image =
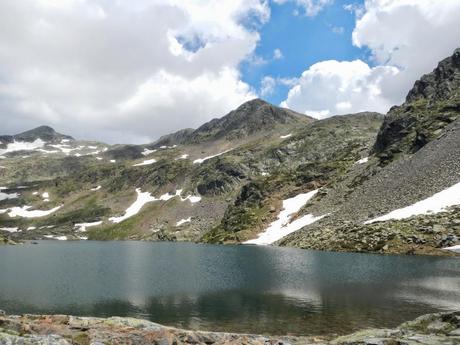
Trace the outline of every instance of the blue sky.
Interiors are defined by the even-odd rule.
[[[256,56],[264,60],[261,64],[250,61],[244,61],[241,65],[242,79],[258,91],[264,76],[271,76],[275,78],[296,78],[312,65],[318,62],[326,60],[351,60],[360,59],[371,65],[369,50],[364,48],[358,48],[352,44],[352,32],[355,26],[355,14],[348,10],[344,9],[344,5],[355,4],[362,7],[364,1],[337,0],[327,6],[315,16],[306,16],[301,8],[291,1],[281,4],[271,3],[271,20],[259,28],[260,40],[255,52]],[[290,86],[284,85],[278,85],[273,94],[263,97],[270,103],[278,104],[285,99]],[[283,56],[279,59],[273,59],[274,49],[280,49]]]

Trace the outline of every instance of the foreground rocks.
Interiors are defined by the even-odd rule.
[[[432,314],[419,317],[413,321],[407,322],[395,329],[374,329],[362,331],[332,340],[301,337],[268,337],[257,335],[246,335],[238,334],[192,331],[188,331],[164,326],[144,320],[129,318],[114,317],[106,319],[68,316],[60,315],[36,315],[8,316],[0,313],[0,344],[21,344],[66,345],[70,344],[81,345],[124,344],[178,344],[216,344],[229,345],[233,344],[264,345],[298,344],[371,345],[407,345],[424,344],[429,345],[440,344],[451,345],[460,344],[460,311],[456,312]]]

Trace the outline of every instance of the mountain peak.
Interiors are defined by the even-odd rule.
[[[297,124],[305,124],[315,120],[307,116],[285,108],[278,107],[258,98],[257,98],[242,104],[234,110],[222,117],[214,119],[206,123],[193,132],[188,140],[191,142],[198,142],[214,140],[224,138],[231,140],[240,138],[260,132],[271,131],[280,126],[291,126]]]
[[[47,142],[58,141],[63,139],[67,139],[74,140],[71,136],[61,134],[57,132],[50,126],[43,125],[32,129],[12,136],[14,140],[21,141],[26,141],[30,142],[35,140],[40,139]]]

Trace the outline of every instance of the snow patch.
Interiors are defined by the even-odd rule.
[[[292,133],[288,133],[290,134],[280,136],[281,139],[285,139],[291,137],[292,135]]]
[[[369,158],[370,157],[365,157],[355,162],[355,164],[363,164],[368,162]]]
[[[0,189],[0,202],[2,200],[14,199],[19,197],[19,194],[17,193],[5,193],[1,192],[2,189]],[[5,189],[7,188],[2,188]]]
[[[145,156],[146,156],[151,154],[157,151],[156,149],[151,150],[146,148],[145,147],[143,152],[140,153]]]
[[[0,149],[0,155],[3,155],[11,152],[24,151],[32,151],[42,147],[45,145],[45,142],[40,139],[37,139],[33,142],[20,142],[14,141],[13,143],[9,143],[6,149]]]
[[[112,163],[116,163],[116,160],[113,159],[109,161]]]
[[[17,216],[25,218],[32,218],[43,217],[51,214],[55,212],[60,209],[62,205],[56,207],[49,210],[33,210],[29,211],[29,209],[33,207],[31,206],[15,207],[11,208],[9,214],[8,212],[9,217],[13,218]]]
[[[31,226],[26,229],[28,231],[32,230],[36,230],[36,227],[35,226]]]
[[[188,154],[184,154],[182,155],[175,160],[187,159],[189,156]]]
[[[224,154],[233,150],[233,148],[228,150],[227,150],[223,152],[213,155],[198,159],[194,160],[193,163],[194,164],[200,164],[204,162],[205,161],[210,159]]]
[[[88,227],[90,227],[97,226],[102,224],[102,221],[95,221],[97,222],[79,223],[74,224],[74,227],[77,228],[76,232],[86,232]]]
[[[124,215],[119,217],[112,217],[108,219],[114,223],[119,223],[137,214],[146,203],[156,201],[167,201],[177,196],[179,196],[182,202],[188,200],[192,203],[200,202],[201,198],[202,197],[190,195],[184,198],[181,197],[182,190],[183,189],[176,190],[175,194],[166,193],[157,198],[153,196],[148,192],[142,192],[140,188],[136,188],[137,198],[135,202],[126,210]]]
[[[67,240],[67,236],[59,236],[49,235],[45,235],[44,237],[49,239],[53,239],[62,241],[66,241]]]
[[[68,154],[73,151],[76,150],[80,149],[78,148],[70,148],[69,145],[65,144],[56,144],[52,145],[48,145],[50,146],[58,149],[62,151],[63,153]]]
[[[444,212],[448,207],[460,204],[460,183],[458,183],[442,191],[435,194],[428,198],[415,203],[409,206],[399,209],[397,209],[385,215],[367,221],[363,224],[367,224],[385,221],[393,219],[398,220],[408,218],[417,215]]]
[[[177,227],[182,225],[183,224],[190,222],[191,222],[191,217],[188,218],[179,220],[176,224]]]
[[[151,202],[157,200],[156,198],[152,196],[149,192],[145,192],[143,193],[140,188],[136,188],[137,198],[135,202],[126,210],[124,215],[119,217],[112,217],[108,219],[114,223],[119,223],[137,214],[146,203]]]
[[[269,245],[307,225],[311,224],[325,217],[326,215],[316,217],[310,214],[306,215],[294,220],[292,218],[307,202],[317,194],[318,189],[306,193],[300,194],[292,198],[287,199],[283,201],[283,209],[279,214],[276,220],[270,224],[268,228],[264,232],[260,233],[256,239],[250,240],[243,243],[247,244]]]
[[[445,250],[447,250],[460,253],[460,245],[456,245],[452,246],[443,248]]]
[[[102,188],[100,185],[96,187],[89,189],[92,191],[97,191],[101,189]]]
[[[141,163],[136,164],[132,165],[137,167],[138,166],[152,165],[150,164],[156,163],[156,160],[155,159],[151,159],[149,160],[145,160]]]
[[[3,231],[9,232],[12,233],[18,232],[18,228],[16,227],[0,227],[0,230]]]

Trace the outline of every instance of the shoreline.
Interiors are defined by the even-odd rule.
[[[15,344],[30,345],[35,344],[58,345],[147,344],[159,344],[234,345],[238,344],[261,345],[289,344],[294,345],[321,345],[407,344],[460,344],[460,311],[429,314],[421,316],[412,321],[408,321],[393,329],[367,329],[333,339],[327,337],[277,336],[199,331],[194,331],[165,326],[142,319],[119,317],[102,318],[90,317],[80,317],[65,315],[8,315],[0,310],[0,344]]]
[[[414,247],[414,250],[409,252],[405,250],[397,251],[369,251],[365,250],[357,251],[359,250],[330,249],[326,248],[322,249],[318,248],[306,248],[301,246],[279,245],[268,245],[274,247],[285,248],[309,251],[314,251],[335,253],[366,254],[392,256],[396,255],[411,256],[440,257],[460,257],[460,251],[453,251],[442,248],[429,248],[422,246]],[[127,239],[119,240],[116,239],[112,240],[87,240],[69,239],[64,241],[60,241],[53,239],[23,240],[19,241],[14,241],[8,238],[4,238],[0,237],[0,245],[36,245],[43,241],[64,242],[109,242],[113,241],[122,242],[140,242],[161,243],[165,242],[170,243],[188,243],[202,245],[229,246],[259,246],[254,244],[232,243],[212,243],[188,241],[162,241],[140,240],[131,240]]]

